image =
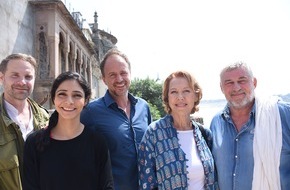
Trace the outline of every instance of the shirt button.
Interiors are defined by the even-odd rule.
[[[238,157],[236,154],[235,156],[236,160]]]
[[[235,139],[236,143],[238,140],[239,139]]]
[[[234,172],[233,176],[235,177],[236,175]]]

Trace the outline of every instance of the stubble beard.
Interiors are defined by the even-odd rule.
[[[10,93],[8,92],[10,96],[11,97],[17,100],[23,100],[27,99],[30,95],[32,91],[31,89],[22,90],[21,92],[18,90],[14,90],[16,89],[12,87],[12,89]]]
[[[128,87],[126,81],[124,85],[121,89],[117,87],[119,85],[114,85],[114,87],[113,91],[111,91],[114,96],[117,97],[127,96],[129,88]]]

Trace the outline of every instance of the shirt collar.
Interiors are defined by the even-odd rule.
[[[4,99],[4,105],[6,109],[6,111],[8,115],[11,119],[12,120],[18,125],[22,133],[23,139],[25,140],[28,134],[32,131],[33,131],[33,117],[31,107],[30,108],[30,118],[29,123],[27,129],[26,126],[22,123],[21,123],[18,117],[18,111],[14,106]]]
[[[12,120],[14,120],[14,118],[16,118],[18,114],[18,111],[14,106],[4,99],[4,105],[6,109],[7,113]]]
[[[228,104],[228,102],[222,111],[221,114],[221,115],[224,119],[229,120],[230,118],[230,110]],[[256,101],[255,101],[251,111],[250,113],[251,115],[255,115],[256,109]]]
[[[109,90],[107,90],[105,95],[104,97],[105,105],[108,107],[115,104],[117,107],[117,104],[109,92]],[[132,94],[128,93],[128,96],[129,100],[133,106],[135,106],[138,100],[138,99],[133,96]]]

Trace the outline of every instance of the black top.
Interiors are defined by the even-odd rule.
[[[92,190],[113,189],[113,179],[111,169],[110,159],[107,145],[104,138],[96,132],[86,126],[79,136],[69,140],[57,140],[50,138],[50,144],[45,147],[44,151],[40,152],[36,149],[36,132],[28,137],[25,144],[24,155],[24,171],[23,190],[30,190]],[[44,132],[42,129],[37,132]]]

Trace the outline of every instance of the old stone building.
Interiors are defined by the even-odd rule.
[[[39,65],[38,68],[36,82],[32,98],[43,105],[50,110],[53,106],[49,99],[50,86],[54,78],[62,72],[70,70],[80,73],[85,77],[90,84],[92,89],[92,98],[101,97],[104,93],[106,88],[101,80],[101,74],[99,68],[99,63],[103,56],[108,50],[116,45],[117,41],[116,37],[98,28],[98,15],[94,12],[94,23],[87,24],[80,12],[70,12],[62,1],[58,0],[14,0],[4,1],[0,0],[0,18],[1,22],[0,29],[1,33],[0,38],[0,58],[1,60],[11,53],[18,53],[18,52],[30,54],[35,57]]]

